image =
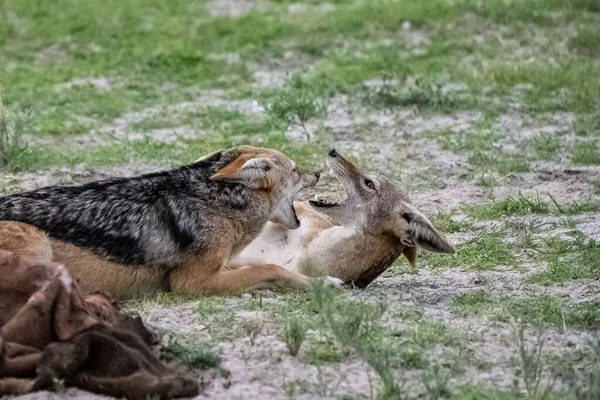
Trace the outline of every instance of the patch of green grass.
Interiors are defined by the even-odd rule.
[[[465,214],[470,217],[482,220],[498,219],[507,216],[524,216],[533,214],[544,215],[565,215],[567,216],[576,215],[587,212],[596,212],[600,211],[600,202],[592,201],[572,202],[567,204],[560,204],[549,194],[549,202],[543,201],[539,194],[528,198],[520,193],[515,197],[510,196],[503,200],[496,201],[483,205],[472,205],[464,207]]]
[[[318,339],[309,341],[305,357],[305,362],[311,365],[321,365],[342,362],[348,355],[348,351],[345,351],[337,340],[329,335],[321,335]]]
[[[553,295],[543,294],[535,296],[520,298],[481,291],[472,291],[453,296],[452,302],[454,310],[462,315],[474,314],[478,315],[484,312],[490,312],[498,319],[505,322],[515,319],[521,320],[525,323],[536,325],[543,323],[548,323],[562,327],[565,326],[588,329],[596,329],[600,324],[600,302],[596,301],[581,302],[573,304],[567,303],[562,299]]]
[[[385,303],[379,302],[374,305],[370,305],[366,303],[348,302],[334,302],[329,288],[322,285],[314,284],[313,289],[314,299],[319,308],[323,324],[328,327],[336,338],[343,346],[351,348],[364,359],[375,372],[380,380],[379,396],[383,399],[400,399],[403,395],[402,391],[391,365],[392,352],[389,345],[377,332],[381,330],[379,322],[386,308]]]
[[[470,384],[463,386],[456,392],[452,395],[451,399],[456,400],[525,400],[522,394],[512,391],[504,391],[499,389],[489,388],[479,385]]]
[[[505,244],[500,234],[495,232],[483,234],[462,244],[457,246],[457,252],[452,255],[444,255],[433,253],[422,253],[422,259],[424,264],[432,268],[436,268],[457,267],[461,266],[471,270],[488,270],[493,269],[498,266],[516,266],[517,260],[510,247]]]
[[[593,57],[597,57],[600,53],[600,32],[596,29],[586,26],[584,26],[579,28],[577,35],[569,39],[569,47],[579,53],[588,56]]]
[[[315,118],[324,116],[327,109],[327,99],[320,94],[320,90],[309,83],[299,75],[294,75],[287,80],[285,85],[282,89],[277,91],[275,95],[263,103],[266,113],[275,127],[285,131],[289,126],[296,125],[302,128],[309,139],[311,139],[306,127],[306,123],[310,120]]]
[[[237,113],[214,109],[210,109],[201,114],[208,130],[207,134],[191,139],[180,139],[176,142],[166,143],[150,139],[127,142],[115,141],[107,145],[88,148],[75,152],[50,148],[27,147],[11,155],[11,169],[17,171],[31,171],[45,169],[54,166],[67,166],[72,167],[83,163],[90,167],[125,164],[137,162],[162,161],[167,165],[178,166],[194,162],[202,156],[216,150],[244,144],[260,144],[261,146],[275,148],[283,152],[303,167],[314,166],[320,164],[327,149],[326,145],[320,141],[313,141],[309,144],[301,145],[292,142],[280,131],[273,131],[266,122],[243,117]]]
[[[2,100],[2,94],[0,91],[0,167],[12,169],[14,166],[27,150],[27,146],[23,144],[22,140],[27,120],[27,116],[16,115],[10,112],[6,109]]]
[[[539,159],[543,160],[548,161],[555,159],[559,151],[561,145],[559,137],[554,135],[546,134],[548,135],[541,135],[537,136],[531,140],[529,144],[532,149],[535,153]]]
[[[136,295],[123,299],[126,303],[128,307],[139,308],[143,308],[152,305],[158,305],[168,307],[179,304],[186,303],[199,300],[197,296],[183,295],[167,292],[159,292],[154,294],[144,294]]]
[[[456,213],[445,213],[439,212],[431,217],[431,221],[438,230],[443,233],[454,233],[462,231],[467,227],[468,223],[464,220],[458,221],[454,217]]]
[[[468,154],[468,161],[473,170],[472,173],[482,174],[489,171],[494,171],[504,175],[514,173],[522,173],[530,171],[530,166],[528,158],[520,154],[508,154],[503,152],[495,143],[498,138],[488,129],[489,119],[477,124],[480,125],[472,130],[456,132],[450,131],[429,135],[438,142],[443,150],[449,150],[455,152]]]
[[[471,96],[456,94],[452,92],[444,92],[442,83],[428,82],[422,79],[415,81],[415,86],[407,88],[397,85],[393,85],[388,81],[384,81],[383,85],[367,92],[364,96],[363,101],[370,106],[376,108],[386,108],[416,106],[422,111],[441,112],[447,112],[464,109],[470,109],[474,107],[476,103]]]
[[[575,131],[576,135],[584,137],[595,137],[600,136],[600,112],[598,108],[592,112],[581,115],[577,118],[575,126]]]
[[[480,219],[497,219],[503,216],[539,214],[551,214],[551,206],[543,201],[539,195],[530,198],[526,197],[520,193],[515,197],[508,197],[503,200],[497,201],[484,205],[465,206],[464,211],[469,217]]]
[[[286,322],[284,332],[284,340],[287,346],[289,351],[292,356],[296,356],[298,353],[306,337],[307,328],[305,324],[298,318],[292,317],[288,317],[288,319]]]
[[[202,341],[192,340],[177,339],[170,337],[162,347],[161,352],[162,356],[169,361],[174,360],[179,360],[189,366],[203,370],[211,368],[216,368],[220,365],[221,360],[217,350],[210,344]]]
[[[600,212],[600,202],[588,200],[580,202],[574,201],[572,203],[564,205],[557,205],[559,213],[567,215],[577,215],[583,213],[596,212]]]
[[[543,258],[548,262],[546,270],[535,274],[530,277],[531,282],[547,285],[573,280],[582,279],[600,279],[600,244],[594,240],[586,238],[583,234],[575,232],[572,236],[572,238],[566,239],[556,236],[546,239],[545,248],[542,253]]]
[[[538,295],[540,296],[517,300],[511,300],[505,299],[506,312],[513,318],[520,318],[524,321],[532,324],[547,323],[551,323],[560,326],[564,324],[568,326],[590,329],[597,327],[600,322],[600,302],[596,301],[584,302],[571,305],[567,305],[559,298],[549,295]]]
[[[516,363],[516,374],[517,378],[514,382],[515,390],[519,390],[521,383],[526,394],[526,398],[532,400],[550,400],[550,396],[555,383],[553,380],[548,381],[544,381],[543,377],[546,371],[546,365],[543,358],[543,348],[545,343],[544,330],[539,328],[536,336],[532,343],[530,339],[530,334],[526,332],[525,324],[522,319],[519,319],[513,333],[515,345],[516,355],[513,359]]]
[[[596,144],[592,143],[582,143],[574,147],[574,148],[571,152],[571,157],[572,161],[576,164],[583,165],[600,165],[600,150],[598,147],[600,143]]]
[[[495,300],[494,295],[488,292],[481,290],[471,291],[452,296],[452,304],[455,311],[462,315],[465,315],[471,313],[475,313],[494,304]]]
[[[413,369],[418,368],[423,368],[427,366],[427,362],[424,356],[426,351],[437,345],[441,345],[447,347],[453,347],[460,346],[461,340],[457,333],[447,328],[447,326],[440,322],[426,318],[420,310],[409,308],[401,308],[393,311],[392,318],[397,321],[401,321],[406,324],[406,328],[398,329],[394,329],[390,334],[399,341],[393,341],[396,345],[395,350],[396,355],[392,360],[394,366]]]
[[[530,171],[530,163],[526,158],[518,154],[503,154],[497,149],[489,152],[477,151],[469,155],[468,160],[469,164],[473,167],[480,169],[496,171],[501,174],[506,175],[516,173],[524,173]]]

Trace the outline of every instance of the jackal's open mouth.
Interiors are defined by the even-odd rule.
[[[321,207],[332,207],[337,206],[341,203],[323,200],[309,200],[309,204],[312,206]]]

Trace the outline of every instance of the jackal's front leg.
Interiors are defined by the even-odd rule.
[[[221,267],[216,271],[208,273],[201,265],[181,265],[170,272],[169,280],[171,289],[174,293],[187,294],[198,294],[223,296],[240,294],[254,289],[274,287],[293,288],[309,288],[309,277],[300,274],[288,271],[279,266],[272,264],[253,264],[230,270]]]

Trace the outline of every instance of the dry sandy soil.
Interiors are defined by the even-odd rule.
[[[300,123],[288,123],[283,129],[287,145],[324,152],[333,147],[365,168],[384,174],[402,185],[414,205],[429,217],[459,250],[453,257],[420,253],[418,270],[412,271],[401,259],[364,290],[344,288],[332,296],[350,316],[364,305],[372,312],[382,300],[388,307],[374,322],[374,334],[357,339],[368,351],[343,342],[315,311],[313,294],[263,291],[227,299],[184,298],[163,294],[125,300],[125,309],[142,315],[147,325],[162,337],[163,352],[183,372],[197,377],[205,387],[200,399],[358,399],[387,398],[517,399],[540,400],[575,394],[569,372],[579,373],[597,362],[592,346],[600,324],[600,161],[581,161],[581,147],[598,147],[598,125],[582,125],[597,114],[567,106],[538,112],[533,104],[537,87],[530,83],[515,83],[508,91],[469,90],[466,83],[450,81],[446,67],[439,86],[424,89],[412,76],[398,80],[379,75],[358,83],[354,92],[342,91],[329,95],[317,94],[312,102],[322,107]],[[95,121],[93,129],[64,136],[29,133],[24,137],[32,147],[80,152],[122,144],[141,146],[147,142],[184,147],[216,134],[205,113],[212,108],[254,125],[273,120],[269,93],[294,93],[287,78],[294,73],[309,74],[327,65],[319,56],[288,43],[279,55],[243,62],[244,56],[232,51],[210,56],[232,69],[243,64],[252,89],[269,95],[240,94],[235,88],[190,89],[186,98],[124,112],[112,120]],[[472,34],[462,45],[494,43],[494,57],[505,50],[509,62],[531,65],[533,59],[555,63],[558,56],[570,57],[569,40],[578,34],[573,22],[564,22],[554,30],[527,22],[517,26],[529,39],[520,41],[511,25],[468,14],[455,20],[429,24],[406,21],[390,36],[359,45],[349,41],[344,51],[359,59],[372,48],[386,48],[402,40],[401,57],[418,59],[434,51],[438,33],[466,27]],[[0,170],[1,193],[12,193],[55,184],[75,184],[116,176],[131,176],[172,166],[178,161],[160,157],[96,167],[83,163],[67,167],[52,166],[24,172]],[[240,0],[213,0],[207,7],[214,18],[241,18],[254,13],[328,16],[340,10],[339,2],[315,4]],[[119,89],[118,79],[100,75],[70,79],[52,87],[57,94],[84,88],[107,94]],[[307,331],[298,355],[291,355],[285,340],[289,319],[299,319]],[[344,196],[333,177],[324,176],[311,194],[336,200]],[[461,59],[461,67],[475,75],[489,67],[485,56],[474,51]],[[58,393],[42,392],[21,397],[33,399],[103,397],[73,389]],[[403,393],[384,396],[386,375]],[[37,58],[43,63],[63,55],[47,49]],[[557,102],[570,88],[553,88]],[[528,386],[539,381],[541,390],[534,394]],[[378,356],[383,366],[373,363],[369,351]],[[447,99],[460,103],[467,97],[469,106],[458,106]],[[581,126],[588,127],[588,135],[580,135]],[[539,372],[535,377],[527,376],[527,369]],[[524,340],[519,342],[519,329],[524,330]],[[540,355],[534,350],[542,343]]]

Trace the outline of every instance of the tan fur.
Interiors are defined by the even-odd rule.
[[[52,251],[49,239],[42,231],[30,225],[24,223],[0,221],[0,249],[17,253],[24,257],[43,262],[50,262],[52,259]]]
[[[237,159],[215,173],[210,179],[230,178],[234,177],[242,166],[249,160],[254,157],[252,154],[243,154],[237,158]]]
[[[217,239],[209,243],[209,250],[202,255],[182,254],[180,263],[170,269],[146,266],[133,267],[112,262],[102,256],[69,243],[48,238],[45,233],[32,226],[16,222],[0,222],[0,249],[12,251],[26,257],[42,261],[52,261],[64,264],[86,292],[102,291],[116,296],[169,289],[177,293],[219,295],[233,295],[257,288],[272,287],[307,287],[309,278],[301,274],[289,271],[272,264],[244,264],[234,271],[226,268],[230,259],[254,239],[256,235],[242,230],[241,224],[223,217],[215,226],[214,235]],[[303,177],[296,169],[295,164],[281,153],[273,150],[248,147],[241,147],[245,150],[232,162],[212,176],[217,180],[237,179],[239,170],[250,160],[256,158],[276,160],[275,167],[263,171],[265,175],[256,187],[262,195],[267,197],[272,205],[276,205],[282,190],[297,190],[288,183],[292,178],[299,182],[296,186],[302,183]],[[286,210],[277,208],[274,213],[276,219],[286,218]]]
[[[393,183],[381,176],[363,172],[332,149],[327,162],[334,175],[343,185],[348,198],[338,205],[318,202],[297,202],[293,204],[302,225],[296,230],[289,230],[269,222],[256,239],[229,263],[233,267],[249,263],[261,262],[278,264],[291,271],[314,277],[327,275],[362,288],[391,266],[400,255],[404,255],[412,267],[416,265],[417,247],[436,252],[453,253],[454,248],[415,207],[410,204],[405,194]]]
[[[65,265],[73,277],[78,281],[85,292],[93,292],[100,291],[118,295],[142,293],[155,292],[166,288],[165,271],[157,268],[136,267],[126,266],[114,263],[87,250],[79,248],[69,243],[56,240],[50,240],[54,256],[53,261]]]

